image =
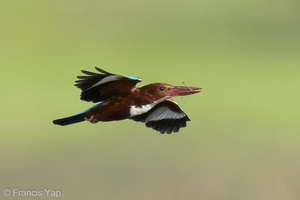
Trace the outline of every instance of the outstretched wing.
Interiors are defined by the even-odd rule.
[[[174,101],[170,99],[168,99],[158,104],[146,113],[133,117],[131,118],[135,121],[137,121],[145,123],[147,127],[150,127],[157,131],[158,131],[163,134],[163,133],[167,133],[169,134],[173,132],[178,132],[180,128],[184,127],[186,126],[186,122],[190,120],[187,115],[186,115],[178,104]]]
[[[82,73],[86,74],[88,76],[80,76],[76,77],[80,80],[77,80],[75,85],[82,90],[81,96],[81,100],[87,101],[98,102],[103,101],[113,96],[123,96],[127,95],[136,84],[142,80],[138,77],[124,76],[110,73],[99,68],[95,67],[96,70],[101,73],[96,73],[83,70],[82,69]]]

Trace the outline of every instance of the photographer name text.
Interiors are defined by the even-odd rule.
[[[3,190],[3,195],[6,196],[10,196],[27,197],[39,197],[44,196],[53,197],[57,198],[61,196],[62,194],[61,190],[57,189],[46,188],[44,189],[27,189],[11,188],[7,188]]]

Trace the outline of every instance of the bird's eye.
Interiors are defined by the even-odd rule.
[[[166,88],[162,86],[160,87],[159,88],[160,91],[164,91],[165,89]]]

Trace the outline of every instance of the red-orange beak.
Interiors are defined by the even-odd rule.
[[[203,88],[192,87],[180,86],[174,86],[173,88],[169,90],[169,92],[171,95],[172,96],[182,96],[194,94],[202,91],[199,91]]]

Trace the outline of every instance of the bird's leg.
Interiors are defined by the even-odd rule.
[[[91,122],[91,123],[95,123],[99,122],[96,118],[95,120],[95,116],[93,114],[90,118],[86,117],[84,117],[85,120]]]

